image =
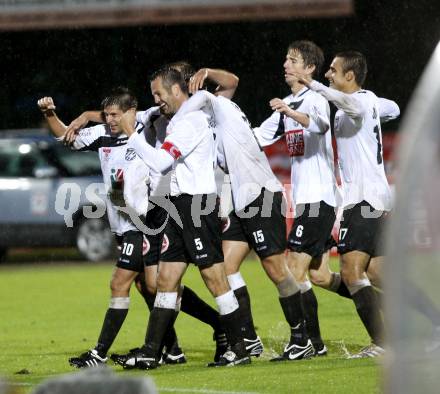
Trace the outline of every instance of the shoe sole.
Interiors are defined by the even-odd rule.
[[[264,352],[264,348],[260,347],[262,348],[258,348],[246,349],[246,350],[249,355],[249,356],[254,357],[258,357]]]
[[[230,367],[240,365],[244,365],[251,364],[251,360],[250,357],[248,357],[236,361],[225,366]]]
[[[148,369],[154,369],[158,368],[161,364],[150,364],[151,360],[139,359],[135,360],[133,365],[127,364],[127,362],[131,359],[127,359],[125,363],[122,365],[124,369],[128,370],[135,369],[147,370]]]
[[[324,349],[319,350],[321,351],[315,351],[314,355],[312,356],[319,357],[323,357],[328,355],[328,349],[326,348]]]
[[[165,357],[161,359],[160,364],[167,364],[171,365],[178,364],[182,364],[187,363],[187,361],[184,354],[182,353],[178,355],[165,354],[167,355]]]
[[[69,359],[69,365],[75,368],[79,369],[88,368],[92,368],[96,367],[100,365],[104,365],[107,363],[99,362],[98,362],[92,365],[90,365],[86,363],[81,361],[81,365],[78,361],[70,361]]]
[[[224,367],[232,367],[242,365],[246,365],[251,364],[251,360],[250,357],[247,357],[242,359],[226,364],[222,364],[210,363],[206,365],[209,367],[219,368]]]
[[[292,358],[283,355],[278,357],[273,358],[269,361],[273,362],[290,361],[294,361],[311,359],[314,355],[313,351],[309,351],[311,350],[308,351],[303,353],[304,354],[299,354],[298,357]]]

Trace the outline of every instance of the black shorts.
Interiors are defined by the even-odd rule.
[[[284,215],[282,214],[283,196],[281,192],[272,193],[267,190],[263,189],[259,197],[258,197],[242,211],[237,213],[233,212],[230,213],[228,219],[224,222],[222,239],[227,240],[247,242],[261,259],[284,252],[286,248],[286,223]],[[242,214],[249,211],[249,208],[258,208],[258,212],[254,217],[247,218]],[[266,212],[266,208],[267,204],[264,205],[264,199],[271,201],[270,210]]]
[[[161,261],[166,262],[186,262],[195,264],[196,266],[205,267],[224,261],[221,240],[221,221],[219,217],[219,202],[215,195],[194,195],[183,194],[176,197],[171,197],[171,201],[175,206],[183,226],[183,229],[171,215],[168,221],[165,231],[166,246],[161,255]],[[194,221],[192,217],[192,203],[193,199],[198,199],[201,203],[201,208],[205,209],[207,204],[212,204],[213,208],[210,213],[201,215],[194,211]]]
[[[383,237],[382,232],[384,226],[384,222],[387,212],[375,210],[372,206],[365,201],[361,202],[349,208],[344,209],[340,225],[338,247],[338,254],[344,254],[353,251],[359,251],[367,253],[372,257],[383,256],[383,251],[381,246]]]
[[[158,264],[162,246],[165,226],[164,224],[168,216],[167,212],[161,207],[152,205],[147,214],[145,220],[145,225],[153,231],[145,233],[138,231],[129,231],[123,234],[122,237],[117,237],[119,245],[120,253],[117,263],[117,267],[133,271],[140,272],[144,272],[144,266],[153,266]],[[162,228],[162,231],[157,230]]]
[[[323,201],[310,204],[297,204],[296,211],[299,216],[295,217],[294,222],[287,241],[289,250],[300,253],[305,253],[312,257],[319,257],[333,246],[331,232],[333,228],[336,217],[335,208],[327,204]]]
[[[241,223],[240,219],[233,210],[226,218],[222,218],[222,240],[248,242]]]
[[[146,248],[146,244],[144,244],[144,236],[142,232],[138,231],[128,231],[123,234],[120,245],[120,254],[116,264],[117,267],[132,271],[139,272],[143,272],[144,268],[143,253]]]
[[[146,254],[144,256],[144,265],[147,266],[157,265],[160,259],[161,252],[163,245],[164,234],[167,222],[169,220],[169,216],[165,209],[150,202],[150,207],[147,213],[145,220],[146,227],[151,230],[144,234],[144,238],[147,244]]]

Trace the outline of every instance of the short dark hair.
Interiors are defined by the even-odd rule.
[[[362,53],[355,51],[347,51],[341,52],[334,56],[343,59],[342,65],[342,69],[345,74],[349,71],[353,71],[355,78],[356,83],[360,86],[364,84],[367,74],[367,64],[366,57]]]
[[[179,61],[178,61],[171,63],[170,62],[167,66],[170,68],[176,69],[178,71],[182,74],[182,76],[186,83],[189,83],[190,78],[195,74],[195,70],[192,65],[188,62],[183,60]]]
[[[188,86],[181,71],[180,71],[173,67],[166,65],[153,73],[150,78],[150,82],[151,82],[160,77],[162,80],[163,85],[169,92],[174,84],[178,84],[180,88],[184,93],[188,94]]]
[[[124,112],[132,108],[137,108],[138,102],[135,96],[131,93],[129,89],[125,87],[115,87],[110,93],[110,94],[103,99],[101,105],[104,110],[107,106],[116,105]]]
[[[315,69],[312,75],[313,76],[319,75],[320,72],[324,63],[324,55],[322,49],[315,44],[314,42],[306,40],[298,40],[291,43],[288,48],[288,51],[294,50],[299,52],[303,58],[305,66],[315,66]]]

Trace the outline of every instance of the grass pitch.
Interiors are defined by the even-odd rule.
[[[164,366],[152,371],[124,371],[121,367],[111,366],[117,373],[139,375],[147,374],[153,378],[160,393],[207,393],[211,394],[266,393],[374,393],[380,391],[379,368],[375,360],[346,360],[346,351],[353,352],[368,343],[368,337],[357,316],[352,302],[320,289],[315,289],[318,299],[322,335],[329,349],[329,356],[309,360],[270,364],[269,359],[281,351],[289,336],[289,329],[284,320],[275,289],[257,261],[249,260],[243,264],[242,273],[247,283],[251,297],[255,324],[265,346],[265,353],[248,366],[213,369],[204,366],[212,359],[215,347],[212,338],[212,330],[198,321],[181,313],[176,324],[180,343],[189,361],[186,365]],[[66,360],[94,346],[100,331],[102,320],[108,305],[109,292],[108,285],[112,268],[112,263],[95,265],[89,263],[34,265],[18,264],[0,267],[0,375],[12,383],[19,393],[31,392],[38,383],[50,377],[73,371]],[[148,312],[142,298],[133,290],[131,296],[131,307],[126,321],[113,347],[110,352],[123,352],[142,343],[145,333]],[[203,284],[197,269],[189,267],[183,282],[212,304],[212,299]]]

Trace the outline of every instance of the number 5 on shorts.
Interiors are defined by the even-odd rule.
[[[194,240],[196,247],[196,249],[200,251],[201,250],[203,249],[203,245],[200,238],[195,238]]]

